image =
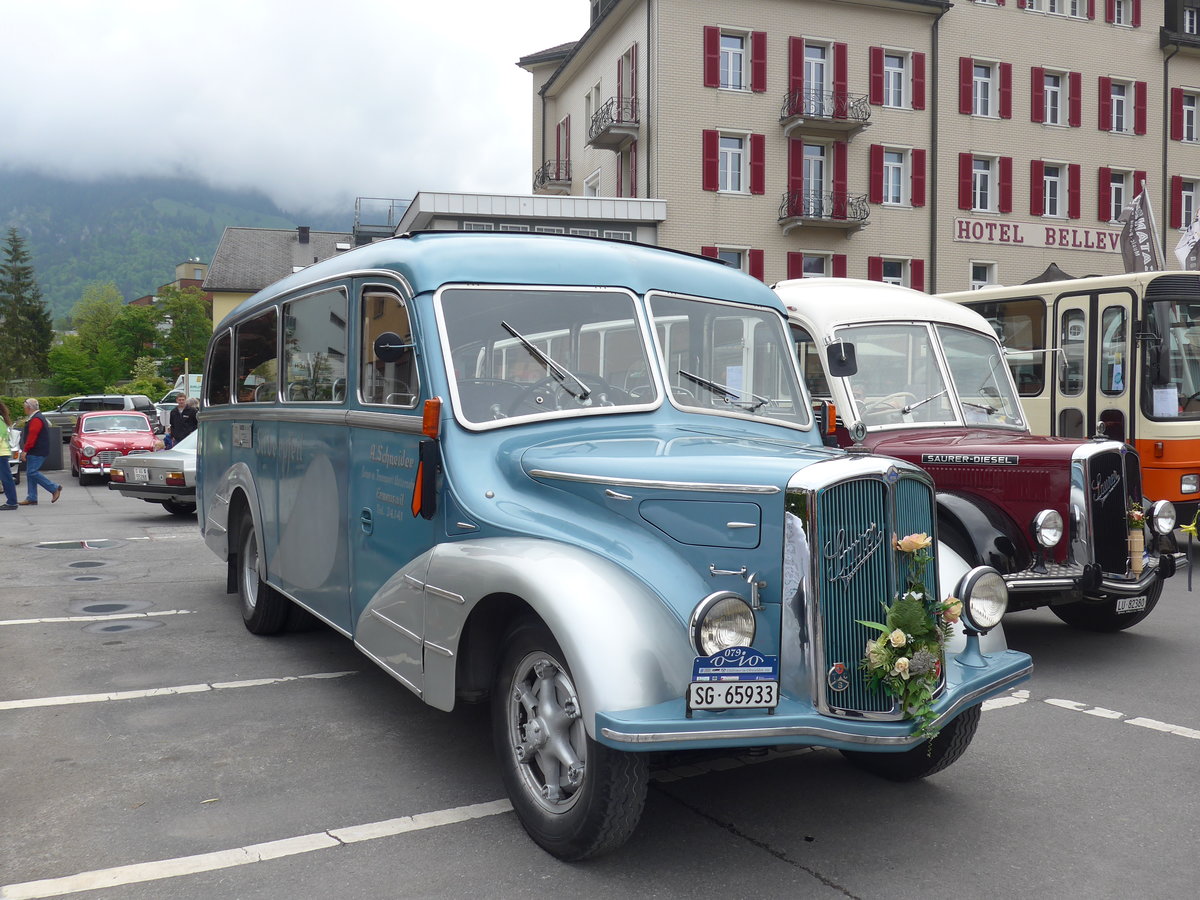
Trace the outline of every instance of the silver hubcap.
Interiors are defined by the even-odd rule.
[[[573,684],[560,663],[543,651],[525,656],[516,669],[509,697],[508,729],[518,772],[531,796],[549,812],[564,812],[575,804],[586,774],[586,734]]]
[[[258,568],[258,546],[255,532],[251,529],[244,542],[241,557],[243,581],[243,594],[245,605],[250,611],[256,607],[259,583]]]

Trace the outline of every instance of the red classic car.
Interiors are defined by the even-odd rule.
[[[102,476],[107,474],[113,461],[119,457],[155,451],[157,439],[146,415],[132,411],[114,412],[96,412],[81,413],[69,443],[71,471],[78,478],[81,485],[87,483],[93,475]]]

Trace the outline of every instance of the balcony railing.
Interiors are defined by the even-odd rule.
[[[861,128],[869,124],[871,110],[867,95],[850,93],[842,91],[804,90],[786,93],[779,117],[786,133],[803,122],[813,120],[822,128],[845,131]]]
[[[588,135],[588,142],[595,147],[619,150],[637,137],[639,125],[639,105],[636,97],[620,98],[613,97],[609,99],[591,118]]]
[[[779,221],[786,231],[803,224],[856,230],[866,224],[869,217],[870,209],[867,196],[862,194],[851,194],[844,192],[802,190],[784,193],[779,210]]]
[[[546,162],[535,172],[533,182],[533,189],[535,193],[570,193],[572,177],[570,160],[551,160]]]

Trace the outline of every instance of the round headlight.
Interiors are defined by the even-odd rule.
[[[727,648],[737,646],[752,646],[756,631],[753,612],[747,602],[739,595],[728,592],[720,592],[707,597],[698,604],[691,617],[691,626],[694,645],[700,655],[709,656]]]
[[[82,447],[82,454],[85,456],[90,458],[96,454],[96,448],[92,445],[89,444]]]
[[[1160,499],[1151,506],[1150,519],[1153,531],[1160,535],[1166,535],[1173,531],[1177,523],[1176,511],[1172,502]]]
[[[1008,599],[1007,588],[1001,575],[993,567],[981,566],[969,571],[959,583],[956,594],[963,604],[963,617],[967,627],[984,634],[997,625],[1006,611]]]
[[[1051,548],[1057,545],[1063,536],[1063,521],[1060,513],[1055,510],[1047,509],[1038,513],[1033,520],[1033,530],[1036,540],[1042,547]]]

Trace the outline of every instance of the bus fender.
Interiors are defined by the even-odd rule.
[[[936,496],[938,507],[939,540],[949,545],[973,565],[990,565],[1003,574],[1024,570],[1030,563],[1027,545],[1012,519],[998,507],[981,497],[949,492],[938,492]]]
[[[203,535],[205,543],[220,559],[230,562],[237,550],[230,544],[231,530],[237,527],[237,521],[242,509],[248,508],[258,533],[262,534],[259,510],[259,500],[253,475],[248,466],[240,462],[234,464],[222,474],[215,489],[211,494],[212,500],[206,511]]]
[[[617,564],[583,548],[545,539],[518,537],[499,537],[440,544],[429,551],[427,569],[418,559],[403,567],[410,585],[424,567],[424,702],[443,710],[453,709],[460,648],[468,619],[495,598],[519,601],[546,624],[559,644],[575,681],[588,733],[594,737],[595,712],[641,708],[685,696],[695,654],[685,623],[651,587]],[[387,602],[383,589],[365,608],[359,622],[371,616],[378,603]],[[504,634],[490,633],[493,650]]]

